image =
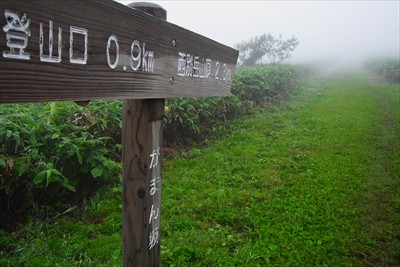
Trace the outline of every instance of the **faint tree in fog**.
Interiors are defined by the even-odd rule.
[[[300,42],[297,37],[293,36],[289,39],[283,40],[281,34],[278,39],[274,37],[270,34],[263,34],[263,35],[255,37],[247,41],[240,43],[235,46],[240,52],[239,57],[239,63],[245,66],[250,66],[261,63],[264,58],[268,58],[269,62],[273,64],[277,63],[281,63],[291,56],[291,51],[292,53]]]

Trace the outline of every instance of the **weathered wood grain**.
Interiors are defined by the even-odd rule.
[[[109,0],[60,0],[56,1],[46,0],[26,0],[22,1],[2,0],[0,4],[0,103],[67,100],[106,99],[136,99],[205,96],[224,96],[230,94],[231,80],[238,55],[237,51],[207,38],[162,20]],[[30,60],[22,59],[8,58],[3,55],[11,50],[7,43],[8,33],[5,29],[7,24],[6,11],[17,14],[21,17],[25,14],[30,21],[28,43],[24,51],[30,55]],[[182,54],[196,56],[198,64],[207,60],[211,61],[208,78],[200,78],[199,71],[185,75],[178,75],[178,62]],[[53,24],[53,56],[58,56],[58,28],[62,28],[61,63],[43,62],[40,56],[40,23],[42,23],[43,41],[43,55],[49,55],[49,25],[51,20]],[[145,66],[139,66],[138,70],[132,70],[139,63],[131,58],[137,56],[139,47],[135,45],[132,52],[132,44],[136,39],[142,50],[154,51],[154,67],[152,72],[146,71]],[[70,63],[71,47],[73,58],[84,58],[84,51],[88,51],[86,64]],[[85,29],[88,37],[87,50],[84,45],[84,35],[71,30],[71,26]],[[188,69],[192,68],[196,60],[188,61]],[[117,53],[120,58],[114,68],[110,67],[115,63]],[[116,50],[116,39],[119,45],[119,54]],[[109,58],[107,58],[107,47],[109,52]],[[71,46],[71,31],[73,41]]]
[[[139,266],[143,267],[150,266],[160,266],[160,233],[161,211],[162,149],[162,120],[164,109],[164,100],[153,99],[155,100],[123,100],[123,107],[123,185],[123,258],[125,267]],[[152,159],[151,155],[157,152],[161,153]],[[152,185],[151,179],[155,179],[155,184]]]

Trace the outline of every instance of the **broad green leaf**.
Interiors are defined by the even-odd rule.
[[[115,169],[115,168],[117,164],[117,163],[111,160],[107,160],[105,165],[106,165],[108,170],[112,170]]]
[[[274,252],[275,251],[278,249],[278,246],[273,244],[269,244],[268,246],[270,250]]]
[[[65,178],[57,169],[50,169],[46,171],[47,177],[46,186],[47,186],[51,183],[56,182],[54,181],[59,181],[61,176],[62,177]]]
[[[51,115],[55,115],[57,111],[57,102],[53,102],[52,104],[51,102]]]
[[[93,168],[91,171],[92,176],[95,178],[101,176],[103,172],[101,168]]]
[[[52,171],[50,170],[46,170],[46,187],[52,182],[51,177],[52,179]]]
[[[26,163],[21,165],[20,166],[18,169],[18,176],[20,176],[24,174],[29,167],[29,164]]]
[[[64,179],[63,183],[62,184],[64,187],[73,192],[76,192],[76,188],[72,185],[71,185],[67,179]],[[64,215],[66,212],[68,211],[64,212]]]
[[[46,171],[44,170],[45,171],[41,171],[40,173],[35,176],[34,180],[34,184],[38,184],[44,182],[42,181],[46,180]]]
[[[52,169],[53,168],[53,164],[54,163],[50,162],[46,164],[46,168],[48,169]]]
[[[56,169],[51,169],[51,171],[52,173],[57,175],[58,176],[65,178],[63,174]]]
[[[76,155],[79,163],[82,165],[83,161],[83,159],[79,149],[78,149],[74,152],[76,152]]]
[[[1,167],[5,168],[6,166],[6,162],[4,158],[0,158],[0,167]]]

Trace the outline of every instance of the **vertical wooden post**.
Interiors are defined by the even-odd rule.
[[[123,100],[123,132],[122,136],[123,156],[123,267],[134,267],[160,266],[161,187],[162,171],[162,146],[163,142],[162,129],[162,121],[164,114],[164,99],[146,99],[142,100]],[[129,6],[166,20],[166,11],[157,5],[145,3],[134,3]]]
[[[162,135],[162,120],[164,109],[164,99],[152,100],[127,100],[123,101],[123,218],[123,259],[125,267],[140,266],[160,266],[160,227],[161,205]]]

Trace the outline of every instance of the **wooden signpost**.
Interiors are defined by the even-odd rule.
[[[224,96],[229,95],[238,52],[233,49],[165,21],[167,12],[157,5],[138,3],[128,7],[109,0],[26,0],[22,1],[0,0],[0,103],[106,99],[123,99],[123,258],[124,266],[160,266],[161,181],[162,177],[162,120],[164,112],[164,99],[173,97]]]

